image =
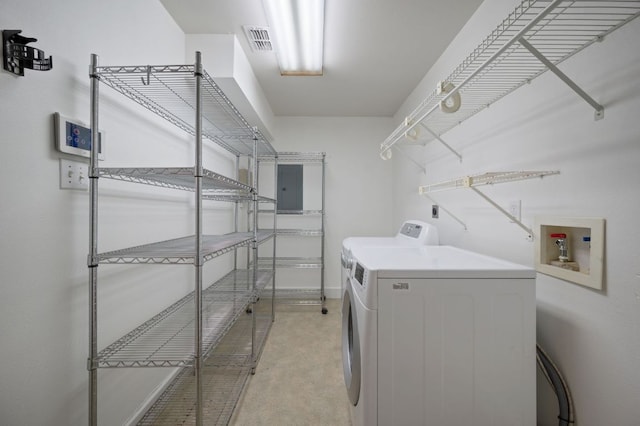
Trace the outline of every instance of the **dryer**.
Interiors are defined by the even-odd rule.
[[[535,297],[535,271],[530,268],[449,246],[395,247],[375,247],[353,246],[353,264],[349,272],[343,299],[342,320],[343,367],[354,425],[424,425],[533,426],[536,422]]]
[[[356,246],[379,247],[409,247],[427,245],[438,245],[439,241],[438,230],[436,226],[428,223],[417,220],[408,220],[403,223],[395,236],[391,237],[349,237],[344,239],[342,244],[341,259],[342,270],[341,271],[341,288],[343,293],[345,289],[345,281],[352,263],[351,249]]]

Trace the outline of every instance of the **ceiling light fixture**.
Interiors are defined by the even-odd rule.
[[[324,0],[263,0],[266,15],[274,38],[281,75],[313,76],[322,75],[323,71],[324,8]]]

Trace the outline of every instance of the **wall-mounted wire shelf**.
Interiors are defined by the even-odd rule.
[[[196,69],[195,65],[140,65],[136,66],[97,66],[96,73],[100,81],[126,96],[192,135],[196,135],[196,83],[195,79]],[[239,155],[253,155],[253,146],[254,138],[258,140],[258,155],[273,155],[277,153],[262,134],[249,124],[221,90],[206,71],[202,71],[202,136],[221,146],[230,152]]]
[[[559,69],[557,65],[640,15],[640,1],[578,0],[561,0],[547,1],[525,0],[442,82],[453,84],[453,89],[446,91],[433,90],[418,106],[391,134],[381,145],[381,156],[386,159],[390,157],[390,149],[397,143],[406,139],[438,140],[443,143],[440,136],[463,121],[477,113],[521,86],[529,82],[549,69],[595,109],[596,119],[602,118],[604,109]],[[447,105],[457,96],[461,97],[458,111],[448,113],[442,111],[441,104]],[[445,143],[446,147],[460,157],[455,151]]]
[[[433,198],[431,194],[435,192],[465,188],[471,189],[483,198],[499,211],[528,233],[528,239],[533,242],[533,233],[532,229],[523,224],[520,219],[513,215],[477,188],[479,186],[490,185],[536,178],[559,174],[559,171],[503,171],[501,172],[491,172],[457,178],[436,183],[422,186],[418,188],[419,193],[437,203]],[[440,208],[451,216],[467,230],[466,224],[450,211],[440,205]]]
[[[152,318],[139,326],[98,353],[97,364],[98,368],[133,367],[173,367],[192,366],[194,358],[195,317],[193,307],[194,292],[192,292]],[[240,315],[245,313],[245,308],[260,293],[273,277],[273,270],[259,270],[257,282],[253,285],[253,270],[234,270],[202,292],[202,354],[206,357],[226,333]]]
[[[195,236],[188,236],[179,238],[111,251],[98,254],[96,259],[99,263],[108,264],[194,264],[195,254]],[[201,240],[203,260],[207,261],[240,247],[247,246],[253,242],[253,232],[239,232],[221,235],[203,235]],[[259,244],[274,236],[274,230],[263,230],[258,232],[257,243]]]
[[[501,172],[490,172],[457,178],[419,187],[419,193],[422,194],[455,189],[489,185],[535,178],[541,178],[550,175],[559,174],[559,171],[503,171]]]

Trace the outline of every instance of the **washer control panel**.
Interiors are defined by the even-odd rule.
[[[422,225],[415,223],[408,222],[404,223],[399,233],[408,237],[418,239],[422,231],[423,227]]]

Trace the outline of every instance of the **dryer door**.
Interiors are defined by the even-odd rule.
[[[360,393],[361,373],[360,338],[358,332],[358,327],[355,300],[351,283],[348,278],[345,283],[345,287],[343,295],[342,312],[342,352],[344,377],[350,402],[355,406],[358,402]]]

